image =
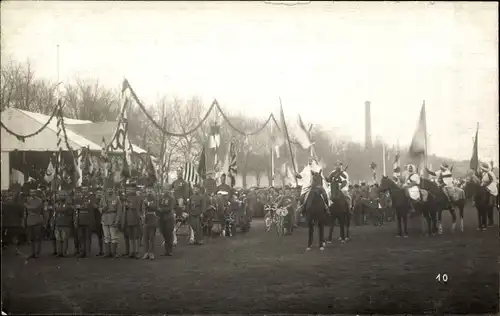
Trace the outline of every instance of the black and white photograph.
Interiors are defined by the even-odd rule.
[[[138,315],[212,315],[216,314],[283,315],[339,314],[352,315],[392,315],[499,314],[500,268],[498,2],[446,1],[11,1],[0,2],[1,44],[1,315],[107,314]]]

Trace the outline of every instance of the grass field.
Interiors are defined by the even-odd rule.
[[[468,207],[465,233],[449,233],[450,221],[448,214],[444,215],[445,235],[425,238],[413,229],[408,239],[395,238],[395,223],[389,223],[382,227],[365,226],[352,228],[352,241],[347,244],[333,243],[321,252],[317,247],[306,253],[307,230],[301,227],[293,236],[279,237],[273,232],[265,233],[262,220],[254,220],[251,232],[230,238],[214,238],[202,246],[185,246],[185,237],[175,250],[174,257],[157,257],[156,261],[145,260],[89,258],[54,258],[49,256],[50,244],[44,244],[44,257],[26,263],[22,256],[15,256],[13,250],[6,250],[2,256],[3,289],[7,294],[8,312],[12,314],[29,313],[150,313],[324,313],[366,314],[371,313],[433,313],[498,313],[499,291],[499,254],[498,225],[483,232],[476,232],[476,211]],[[439,274],[448,276],[447,282],[440,282],[435,278]],[[159,236],[157,254],[161,253]],[[26,245],[21,251],[28,253]]]

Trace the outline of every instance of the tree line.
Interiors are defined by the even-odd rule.
[[[64,115],[71,118],[96,122],[109,121],[116,121],[120,105],[120,89],[111,89],[101,84],[98,79],[78,78],[71,83],[59,84],[37,76],[35,70],[30,62],[20,63],[13,60],[2,61],[1,76],[1,110],[10,107],[50,115],[57,100],[59,93],[65,105]],[[147,150],[165,164],[161,167],[163,175],[187,161],[197,163],[213,123],[217,121],[220,126],[221,145],[218,149],[218,157],[225,157],[228,148],[227,144],[234,136],[238,149],[237,161],[239,172],[245,185],[246,175],[251,174],[257,175],[266,174],[271,178],[271,159],[270,126],[257,135],[246,137],[234,131],[222,118],[218,113],[213,113],[207,122],[194,133],[183,137],[173,137],[165,135],[154,126],[139,107],[135,106],[129,109],[129,134],[133,143]],[[375,162],[378,178],[382,175],[383,155],[383,142],[377,138],[371,147],[367,148],[362,144],[331,134],[319,127],[315,127],[311,132],[317,155],[324,163],[327,173],[333,169],[337,161],[341,161],[348,166],[348,172],[353,180],[372,180],[371,162]],[[178,133],[182,133],[195,127],[207,110],[212,100],[203,100],[197,96],[187,99],[165,95],[152,105],[146,105],[151,116],[166,130]],[[227,112],[228,118],[234,126],[243,131],[253,131],[264,123],[263,118],[252,118],[239,113]],[[407,154],[407,149],[386,145],[386,170],[388,175],[392,175],[393,163],[397,152],[399,152],[401,165],[412,162]],[[427,162],[436,170],[443,160],[454,166],[454,173],[461,176],[468,170],[468,161],[456,161],[430,155]],[[290,161],[290,152],[285,143],[280,150],[280,157],[275,157],[275,175],[279,176],[279,172],[283,164]],[[299,170],[305,165],[310,152],[293,145]]]

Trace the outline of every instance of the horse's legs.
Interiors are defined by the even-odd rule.
[[[398,209],[396,210],[397,224],[397,235],[398,237],[402,236],[402,218],[402,210]]]
[[[490,203],[488,203],[487,212],[487,218],[488,226],[493,226],[494,224],[494,208],[492,204]]]
[[[314,222],[311,220],[309,220],[308,223],[309,228],[308,231],[308,248],[311,248],[313,242],[314,226]]]
[[[405,237],[408,236],[408,212],[407,210],[403,210],[401,215],[403,220],[404,230],[404,235]],[[401,231],[401,226],[400,229]]]
[[[345,224],[346,214],[344,213],[342,214],[340,214],[339,219],[340,232],[340,236],[341,240],[345,240]]]
[[[346,212],[345,222],[346,234],[346,238],[349,239],[350,237],[350,224],[351,218],[351,214],[348,210],[348,212]]]
[[[457,219],[455,207],[452,205],[449,210],[452,218],[452,231],[455,231],[456,223],[456,219]]]
[[[462,233],[464,230],[464,213],[465,201],[461,202],[458,203],[459,214],[460,218],[460,229]]]
[[[335,217],[333,211],[334,210],[332,210],[330,215],[328,215],[329,223],[330,224],[328,238],[328,242],[332,242],[333,238],[333,232],[335,224]]]
[[[324,238],[324,224],[323,222],[319,220],[318,223],[319,244],[320,249],[322,246],[323,248]]]

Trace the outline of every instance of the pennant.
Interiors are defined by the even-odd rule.
[[[415,132],[410,146],[409,153],[412,158],[420,158],[426,155],[426,123],[425,102],[422,106],[418,123],[417,127]]]
[[[47,168],[45,174],[44,178],[47,183],[51,183],[53,181],[55,174],[55,169],[52,163],[52,160],[50,160]]]

